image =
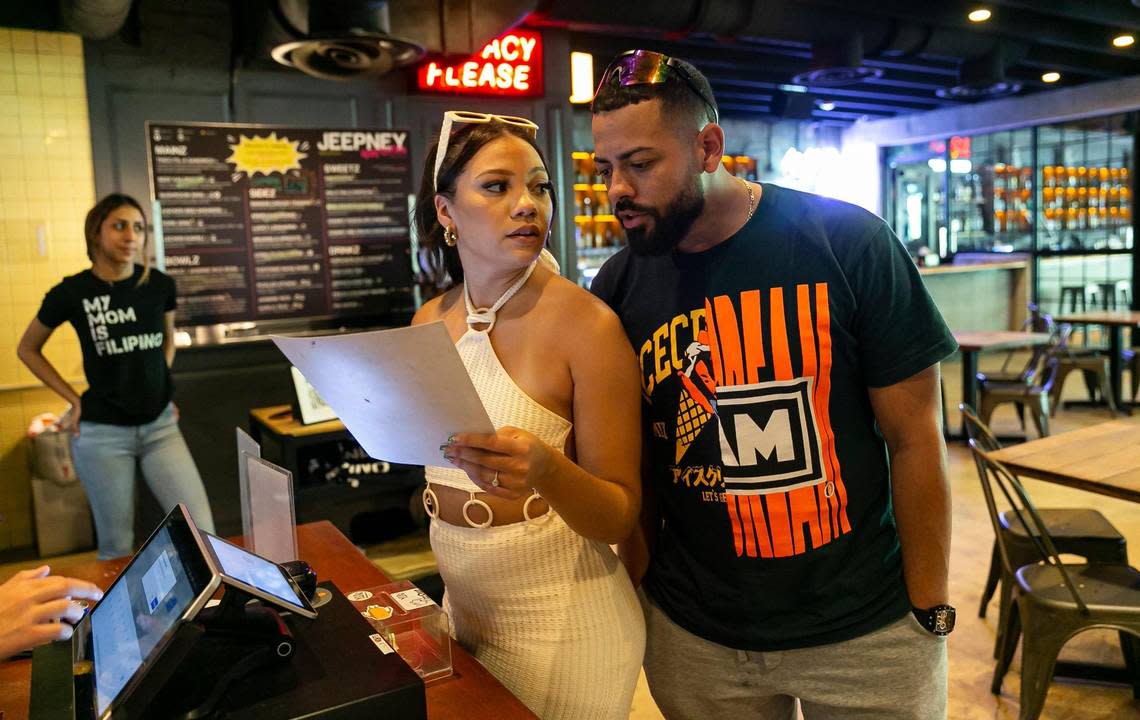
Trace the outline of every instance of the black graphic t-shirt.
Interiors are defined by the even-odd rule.
[[[702,253],[639,257],[623,249],[603,266],[591,288],[618,313],[640,360],[651,488],[658,498],[662,524],[644,585],[656,603],[679,625],[700,636],[733,648],[763,651],[813,646],[855,638],[900,618],[909,610],[892,507],[887,449],[872,412],[867,388],[890,386],[934,364],[956,350],[956,344],[900,242],[881,219],[853,205],[766,184],[753,219],[730,239]]]
[[[141,425],[155,420],[170,402],[173,392],[171,377],[162,348],[165,330],[164,314],[176,308],[176,290],[174,280],[160,271],[151,269],[147,283],[137,285],[144,269],[138,264],[130,278],[112,283],[98,278],[89,269],[66,278],[47,293],[36,317],[50,329],[70,321],[79,337],[88,387],[81,397],[81,420],[118,425]]]

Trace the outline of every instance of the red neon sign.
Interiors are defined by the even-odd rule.
[[[543,96],[542,53],[542,39],[538,33],[524,30],[512,30],[486,44],[480,52],[466,59],[457,61],[438,58],[423,63],[417,73],[417,88],[425,91],[479,95],[526,97]]]
[[[950,138],[950,155],[951,159],[969,159],[971,156],[971,142],[969,137],[964,137],[954,136]]]

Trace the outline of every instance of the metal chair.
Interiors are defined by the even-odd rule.
[[[1080,556],[1091,562],[1128,563],[1126,539],[1101,512],[1091,508],[1043,508],[1038,510],[1055,545],[1060,552]],[[1000,583],[998,630],[994,650],[994,658],[998,657],[1003,637],[1007,627],[1014,583],[1013,576],[1004,572],[996,537],[991,556],[991,561],[979,609],[979,617],[985,618],[988,605]],[[1036,549],[1024,526],[1010,512],[1001,512],[999,520],[1013,568],[1033,563],[1038,560]],[[960,404],[959,408],[962,414],[967,435],[984,453],[1001,449],[1000,442],[967,404]]]
[[[1019,640],[1023,635],[1019,720],[1036,720],[1042,711],[1059,652],[1065,643],[1078,633],[1095,628],[1115,629],[1119,632],[1125,664],[1133,680],[1133,696],[1140,698],[1140,572],[1125,563],[1064,564],[1042,518],[1018,480],[1004,466],[986,456],[974,440],[970,444],[982,484],[988,511],[996,534],[1004,571],[1015,578],[1015,604],[1011,606],[1007,631],[1004,635],[991,686],[993,694],[1000,694],[1001,684],[1013,658]],[[1001,531],[999,501],[1012,513],[1011,517],[1024,528],[1036,551],[1036,563],[1018,567]]]
[[[1019,367],[1016,362],[1024,356],[1024,350],[1016,349],[1007,352],[1001,366],[998,370],[977,373],[977,377],[980,382],[988,381],[1009,382],[1028,381],[1027,378],[1039,363],[1044,351],[1036,347],[1030,354],[1029,358]],[[1051,315],[1041,312],[1038,306],[1034,303],[1027,303],[1028,315],[1021,327],[1021,332],[1034,332],[1053,333],[1057,332],[1057,326]]]
[[[1130,382],[1132,398],[1132,402],[1136,402],[1138,393],[1140,390],[1140,351],[1130,348],[1126,348],[1121,351],[1122,357],[1122,363],[1124,367],[1128,368],[1130,376]]]
[[[1025,410],[1032,410],[1031,416],[1039,436],[1049,436],[1050,396],[1056,377],[1059,363],[1056,358],[1049,356],[1050,345],[1035,349],[1034,362],[1021,379],[1014,381],[999,381],[984,379],[979,373],[979,415],[983,422],[988,425],[997,406],[1006,403],[1015,403],[1023,430],[1025,427]]]
[[[1059,405],[1065,379],[1073,371],[1080,371],[1089,391],[1090,400],[1095,400],[1097,390],[1108,405],[1111,415],[1116,416],[1119,411],[1115,403],[1109,377],[1109,358],[1098,351],[1084,349],[1076,352],[1070,343],[1073,327],[1067,323],[1062,323],[1058,328],[1056,343],[1051,349],[1050,355],[1058,361],[1057,376],[1050,392],[1050,414],[1054,416]]]

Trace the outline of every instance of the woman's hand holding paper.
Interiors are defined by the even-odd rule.
[[[472,481],[488,494],[509,499],[517,499],[525,496],[533,490],[542,490],[542,484],[554,475],[559,459],[564,457],[531,433],[514,427],[505,426],[493,433],[459,433],[451,436],[448,443],[440,447],[444,456],[451,464],[465,472]]]

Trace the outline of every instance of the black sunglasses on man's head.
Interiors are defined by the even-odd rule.
[[[711,98],[699,88],[694,79],[676,59],[658,52],[646,50],[631,50],[623,53],[613,60],[606,69],[598,86],[598,91],[607,84],[616,84],[622,86],[647,85],[664,84],[672,77],[680,78],[708,107],[714,122],[719,122],[719,115],[715,104]]]

